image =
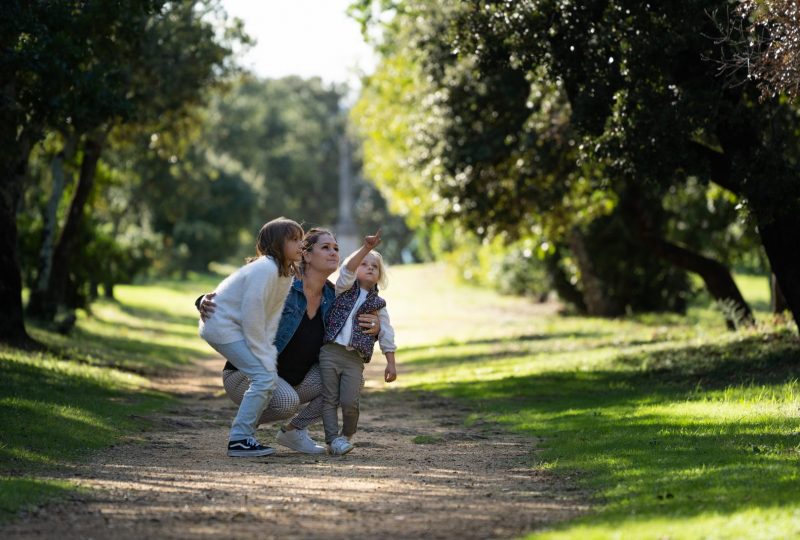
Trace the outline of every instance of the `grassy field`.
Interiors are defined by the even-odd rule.
[[[493,421],[537,439],[537,450],[531,454],[531,466],[551,470],[584,489],[595,509],[587,516],[532,538],[779,538],[800,536],[800,345],[792,328],[763,312],[769,305],[766,279],[744,276],[738,279],[763,324],[756,330],[733,333],[725,331],[720,313],[708,307],[693,307],[686,317],[651,315],[618,321],[557,316],[542,306],[446,283],[444,268],[397,268],[397,288],[386,291],[400,343],[412,342],[399,353],[400,383],[407,388],[429,391],[460,399],[475,409],[470,420]],[[412,319],[425,324],[407,324]]]
[[[497,423],[532,437],[531,467],[548,469],[584,491],[594,509],[584,517],[533,537],[552,538],[773,538],[800,536],[800,384],[800,346],[792,327],[765,314],[769,299],[766,279],[747,276],[737,278],[762,324],[755,330],[727,333],[720,313],[703,300],[686,315],[646,315],[619,321],[559,316],[552,304],[539,304],[453,283],[449,271],[441,265],[395,267],[386,296],[398,337],[399,392],[431,391],[460,400],[474,411],[467,421]],[[92,316],[82,315],[76,332],[68,338],[33,328],[36,338],[64,352],[58,355],[28,355],[0,348],[0,520],[10,518],[20,507],[74,491],[74,486],[50,479],[49,471],[146,427],[140,416],[170,405],[170,398],[149,388],[148,377],[210,353],[196,336],[195,295],[214,287],[218,277],[195,277],[184,283],[166,282],[117,289],[118,302],[103,301],[93,306]],[[448,443],[420,438],[418,445]]]
[[[147,428],[141,417],[172,403],[171,397],[150,389],[147,377],[180,366],[209,352],[197,335],[197,321],[193,306],[197,293],[213,288],[218,278],[197,277],[184,283],[154,283],[147,286],[121,286],[116,289],[118,302],[102,300],[92,306],[92,316],[82,312],[77,327],[69,337],[31,327],[31,335],[59,353],[24,353],[15,349],[0,348],[0,521],[12,518],[20,508],[72,492],[76,488],[65,482],[49,478],[49,473],[65,463],[86,456],[93,450],[110,446],[126,435]]]

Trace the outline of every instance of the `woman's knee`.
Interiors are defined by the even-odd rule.
[[[223,372],[223,387],[228,397],[237,405],[241,403],[243,396],[249,386],[249,380],[242,372],[238,371],[229,370]]]
[[[294,395],[281,393],[280,395],[276,393],[273,397],[269,404],[269,411],[279,418],[288,418],[294,416],[300,408],[300,402],[299,398],[295,393]]]

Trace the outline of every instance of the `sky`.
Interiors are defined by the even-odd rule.
[[[358,24],[344,13],[351,0],[223,0],[222,4],[229,15],[243,19],[247,33],[258,41],[239,63],[265,78],[275,78],[291,75],[306,77],[318,76],[327,82],[347,82],[353,91],[359,87],[358,78],[359,70],[369,74],[375,67],[376,59],[369,46],[363,42]]]

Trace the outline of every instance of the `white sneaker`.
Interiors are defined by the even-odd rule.
[[[326,448],[318,444],[309,437],[307,429],[297,429],[289,431],[285,431],[281,428],[276,437],[276,443],[302,453],[313,454],[325,454]]]
[[[331,442],[328,446],[328,452],[332,455],[344,455],[351,451],[355,447],[345,437],[339,436]]]

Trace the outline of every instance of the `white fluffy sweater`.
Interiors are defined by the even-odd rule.
[[[285,301],[290,289],[292,277],[279,276],[277,264],[273,258],[263,256],[242,267],[222,281],[216,289],[216,309],[211,318],[204,322],[200,321],[199,332],[201,337],[210,343],[217,344],[225,344],[245,340],[252,353],[261,360],[267,370],[273,371],[277,370],[277,352],[274,341]]]

